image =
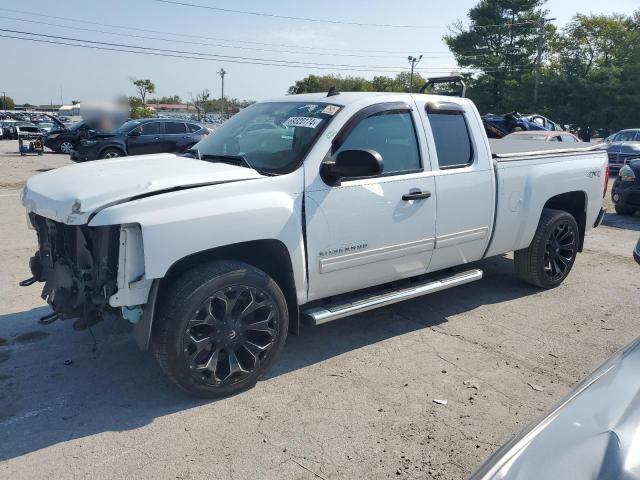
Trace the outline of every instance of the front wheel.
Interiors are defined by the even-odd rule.
[[[171,285],[160,308],[157,326],[154,330],[153,347],[156,358],[161,368],[173,382],[192,394],[207,397],[218,397],[234,394],[252,387],[270,367],[284,346],[288,327],[288,312],[285,297],[275,281],[261,271],[247,264],[233,261],[218,261],[205,264],[186,272]]]
[[[72,143],[68,141],[63,141],[60,145],[59,149],[61,153],[67,154],[71,154],[71,151],[72,153],[74,147],[73,143]]]
[[[578,226],[573,216],[567,212],[553,209],[544,209],[539,222],[538,228],[530,245],[527,249],[519,250],[514,253],[514,263],[517,276],[522,280],[535,286],[547,289],[560,285],[569,274],[574,263],[578,250],[580,234]]]
[[[107,148],[101,153],[100,158],[103,159],[109,159],[118,158],[124,155],[122,153],[120,150],[113,148]]]

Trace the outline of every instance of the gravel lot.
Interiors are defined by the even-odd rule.
[[[251,391],[214,402],[189,399],[163,378],[151,357],[138,351],[124,322],[104,322],[93,329],[95,344],[90,332],[74,332],[69,321],[41,327],[36,319],[48,312],[37,285],[22,289],[16,284],[29,276],[27,261],[36,246],[35,235],[27,227],[17,190],[28,176],[69,163],[64,155],[18,157],[17,142],[1,141],[0,146],[0,259],[0,477],[13,479],[130,478],[258,478],[263,479],[464,478],[498,446],[553,405],[597,365],[638,335],[640,269],[630,255],[640,232],[640,218],[622,218],[610,213],[604,226],[591,232],[568,280],[554,291],[540,291],[515,281],[510,257],[499,257],[478,263],[487,276],[483,281],[304,331],[299,337],[290,337],[284,353],[271,373]],[[447,399],[447,405],[436,404],[435,399]]]

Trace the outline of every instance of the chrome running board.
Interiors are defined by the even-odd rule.
[[[482,270],[474,269],[437,280],[433,280],[399,289],[357,298],[350,301],[344,301],[329,305],[306,308],[302,307],[301,314],[313,325],[318,325],[342,318],[424,295],[433,293],[479,280],[484,276]]]

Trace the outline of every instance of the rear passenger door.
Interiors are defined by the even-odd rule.
[[[481,259],[488,245],[493,219],[495,203],[495,188],[493,171],[486,142],[477,144],[475,140],[486,138],[478,115],[470,102],[463,103],[421,100],[418,104],[432,151],[433,166],[437,196],[436,229],[435,249],[429,270],[434,271]]]
[[[186,150],[186,146],[190,137],[185,123],[177,121],[165,121],[164,126],[165,131],[163,139],[164,147],[164,152],[181,152]]]

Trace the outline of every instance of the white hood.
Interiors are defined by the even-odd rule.
[[[214,163],[168,154],[155,154],[89,162],[67,166],[37,175],[29,179],[23,191],[22,202],[27,209],[42,216],[68,224],[77,225],[87,223],[90,215],[107,206],[123,202],[137,196],[151,194],[179,187],[191,187],[258,178],[262,177],[257,171],[243,167],[220,163]]]

